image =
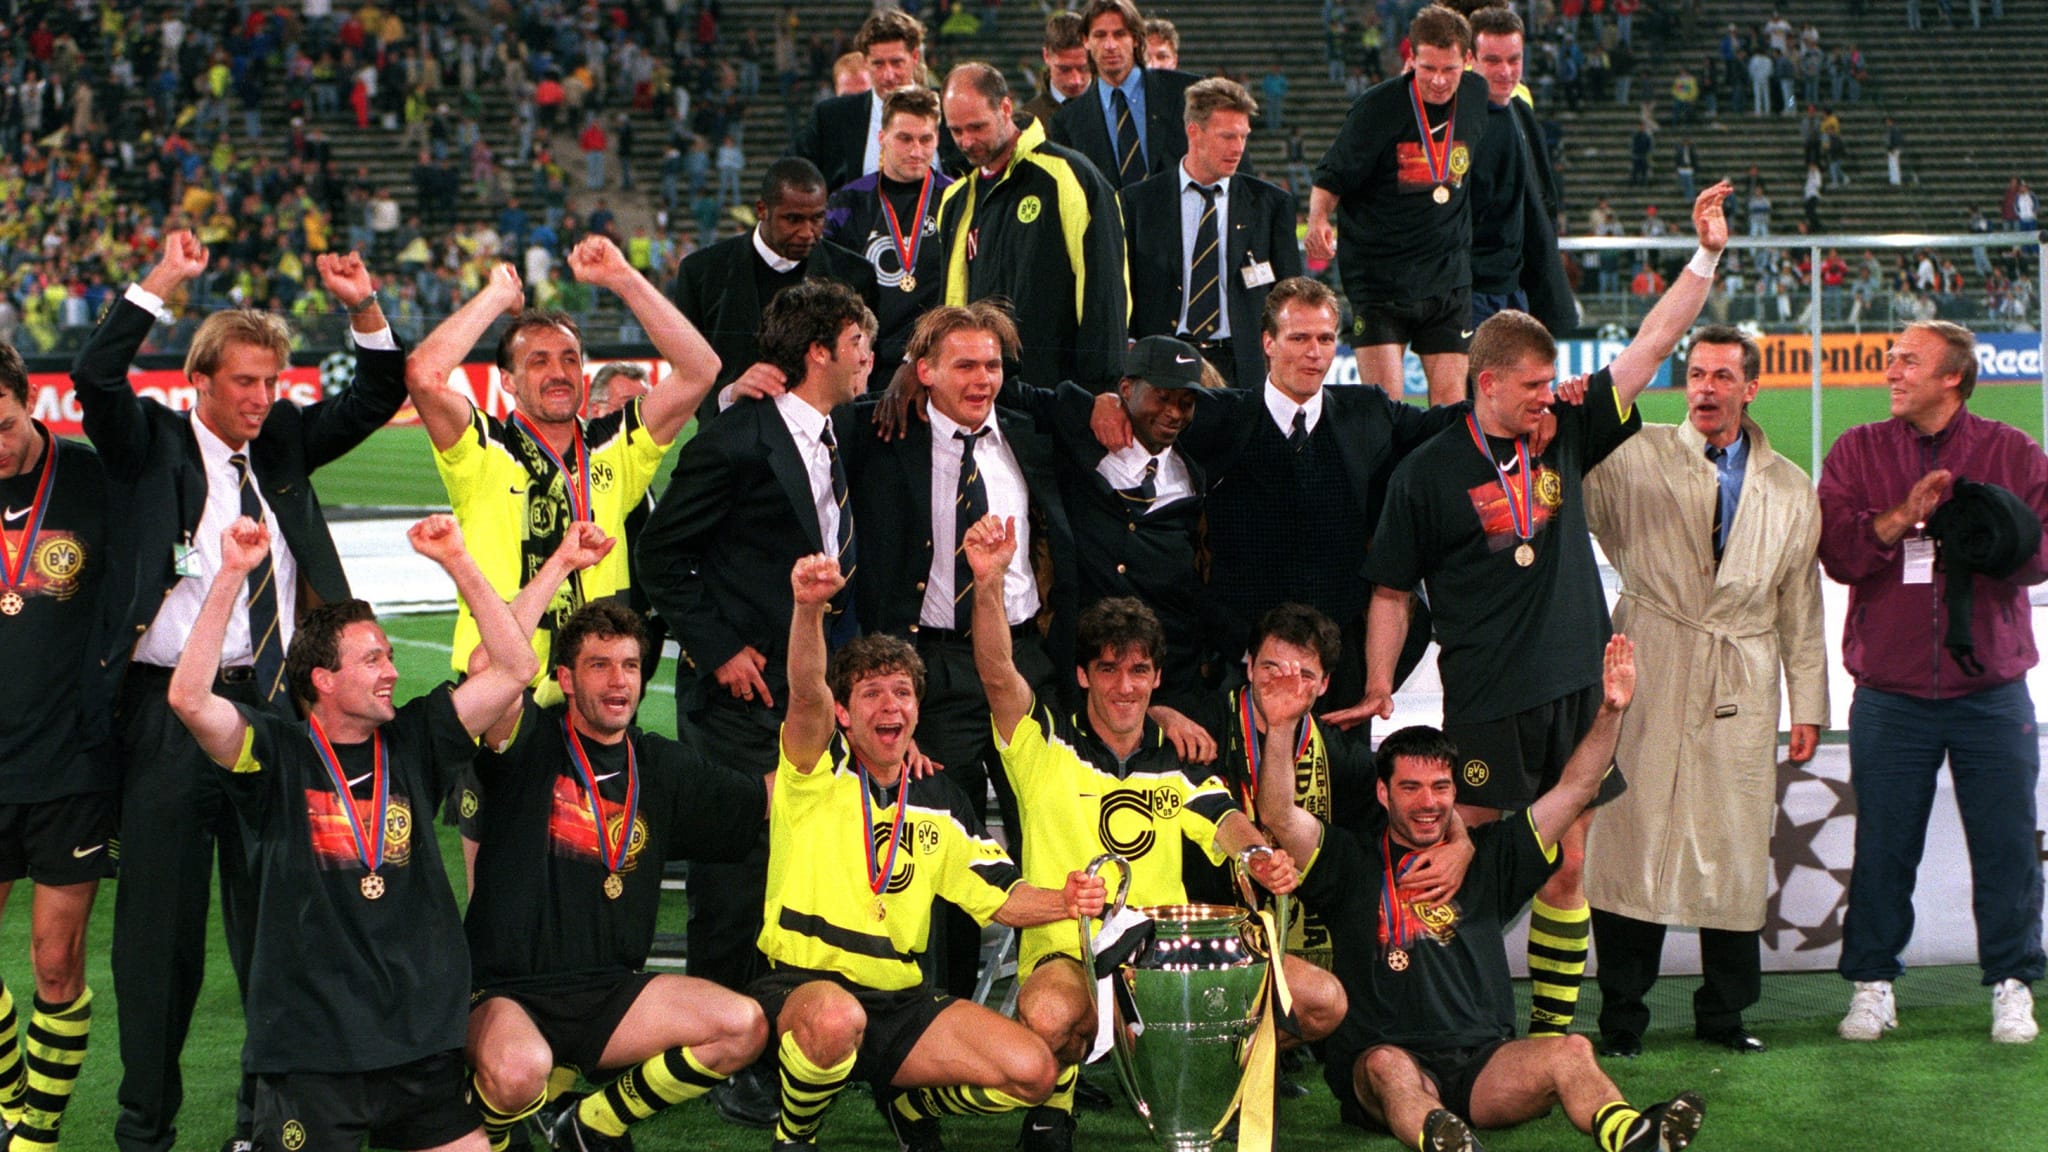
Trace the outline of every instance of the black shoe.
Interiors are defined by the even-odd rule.
[[[1753,1054],[1765,1052],[1767,1048],[1764,1042],[1741,1026],[1737,1026],[1710,1033],[1699,1033],[1698,1038],[1704,1042],[1721,1046],[1739,1054]]]
[[[549,1145],[556,1152],[632,1152],[632,1144],[629,1136],[611,1137],[591,1130],[581,1122],[577,1107],[572,1103],[562,1110],[549,1132]]]
[[[1041,1106],[1031,1108],[1026,1112],[1018,1143],[1021,1152],[1073,1152],[1076,1123],[1072,1114],[1055,1108]]]
[[[1084,1075],[1078,1078],[1075,1091],[1075,1100],[1077,1108],[1084,1108],[1097,1111],[1115,1110],[1114,1096]]]
[[[1287,1076],[1281,1075],[1276,1077],[1275,1094],[1277,1099],[1298,1099],[1305,1098],[1311,1094],[1311,1090],[1307,1087]]]
[[[1603,1032],[1599,1052],[1600,1056],[1606,1058],[1625,1058],[1630,1059],[1640,1056],[1644,1050],[1640,1036],[1626,1032],[1618,1032],[1611,1034]]]
[[[1643,1112],[1623,1143],[1621,1152],[1678,1152],[1688,1146],[1697,1134],[1703,1120],[1705,1102],[1696,1092],[1686,1091],[1667,1101],[1654,1105]]]
[[[241,1136],[233,1136],[223,1142],[220,1148],[220,1152],[253,1152],[254,1146],[252,1139]],[[11,1144],[11,1127],[8,1131],[8,1143]]]
[[[713,1088],[709,1095],[718,1115],[729,1123],[754,1129],[771,1129],[779,1119],[780,1095],[774,1072],[756,1063],[742,1070]]]
[[[1465,1120],[1448,1110],[1439,1108],[1431,1111],[1425,1118],[1420,1145],[1422,1152],[1484,1152]]]
[[[935,1118],[907,1120],[893,1108],[893,1102],[904,1093],[897,1090],[885,1090],[877,1086],[874,1099],[877,1107],[897,1144],[898,1152],[945,1152],[940,1121]]]

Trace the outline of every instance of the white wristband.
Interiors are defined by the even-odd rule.
[[[1705,279],[1713,280],[1721,253],[1708,251],[1702,247],[1697,248],[1688,264],[1688,270]]]

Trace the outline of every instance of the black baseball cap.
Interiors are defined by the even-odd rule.
[[[1155,335],[1140,339],[1126,353],[1124,376],[1143,379],[1151,387],[1169,389],[1203,387],[1202,377],[1203,359],[1193,346],[1169,336]]]

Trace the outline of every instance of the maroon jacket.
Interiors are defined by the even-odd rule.
[[[1945,575],[1937,571],[1931,584],[1902,583],[1904,543],[1885,548],[1873,533],[1873,520],[1904,500],[1915,481],[1931,470],[1948,469],[1955,477],[2006,487],[2048,521],[2048,457],[2032,439],[2010,426],[1974,415],[1964,407],[1942,432],[1926,437],[1899,418],[1854,427],[1841,436],[1826,455],[1818,493],[1824,521],[1818,556],[1828,576],[1851,587],[1843,647],[1845,665],[1860,686],[1933,700],[1958,697],[2021,679],[2038,661],[2025,586],[2048,580],[2048,533],[2033,559],[2005,579],[1973,576],[1972,632],[1983,674],[1967,677],[1942,645],[1947,618],[1943,595]]]

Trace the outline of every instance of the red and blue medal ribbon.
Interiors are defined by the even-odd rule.
[[[1428,121],[1421,89],[1419,74],[1411,74],[1411,104],[1421,142],[1421,150],[1432,182],[1439,187],[1448,185],[1450,174],[1450,156],[1453,145],[1453,134],[1455,129],[1456,97],[1452,99],[1444,128],[1444,140],[1441,149],[1437,148]]]
[[[562,456],[555,451],[533,423],[516,409],[512,415],[515,422],[562,476],[573,521],[592,521],[591,488],[589,457],[580,422],[574,425],[572,452],[578,466],[573,471]]]
[[[1252,689],[1248,685],[1242,692],[1239,712],[1241,728],[1246,754],[1246,764],[1249,781],[1244,793],[1246,812],[1256,812],[1255,800],[1262,770],[1263,744],[1257,730]],[[1294,760],[1297,764],[1309,748],[1313,726],[1312,718],[1304,715],[1298,722],[1298,727]]]
[[[1419,853],[1406,853],[1397,860],[1393,850],[1390,836],[1383,832],[1383,856],[1386,866],[1383,876],[1383,887],[1379,931],[1379,942],[1390,951],[1404,951],[1415,934],[1409,929],[1407,909],[1400,900],[1398,892],[1399,882],[1419,859]]]
[[[863,858],[866,866],[868,886],[875,896],[880,897],[888,884],[901,841],[901,831],[904,820],[909,776],[907,768],[901,771],[885,860],[877,850],[872,838],[873,821],[868,772],[858,758],[854,757],[860,785],[863,818],[861,829],[863,840]]]
[[[898,217],[888,196],[877,186],[877,193],[891,232],[892,242],[898,254],[902,273],[906,276],[914,276],[921,247],[924,221],[934,180],[931,170],[926,170],[921,187],[909,240],[906,242]]]
[[[57,465],[59,440],[50,435],[43,465],[43,472],[22,533],[20,550],[14,550],[7,547],[4,531],[0,531],[0,579],[5,579],[3,587],[9,590],[20,588],[24,583],[44,518],[49,506]]]
[[[626,738],[626,788],[621,829],[616,841],[612,839],[604,816],[598,784],[590,761],[566,715],[562,721],[562,728],[573,766],[585,791],[596,830],[596,840],[601,863],[614,876],[622,871],[632,840],[640,794],[636,757],[630,735]]]
[[[1519,497],[1506,472],[1495,457],[1473,414],[1468,412],[1465,418],[1466,427],[1479,453],[1495,471],[1507,501],[1517,537],[1524,542],[1531,540],[1535,530],[1532,495],[1534,480],[1532,463],[1526,438],[1516,437],[1516,446],[1521,489]]]
[[[373,789],[372,806],[375,814],[372,828],[366,830],[345,773],[317,716],[308,716],[308,730],[317,755],[326,771],[346,817],[359,858],[371,873],[377,872],[384,860],[386,823],[389,801],[388,757],[379,732],[373,735]]]

